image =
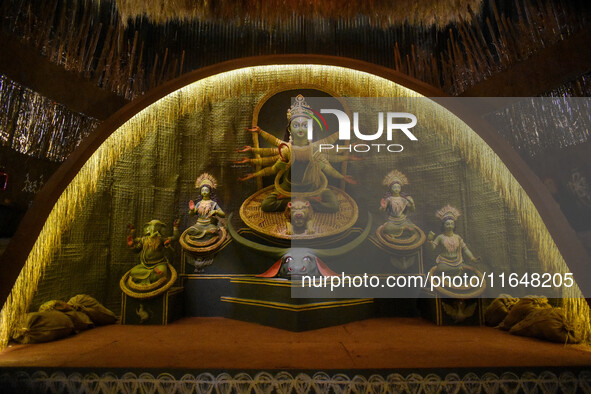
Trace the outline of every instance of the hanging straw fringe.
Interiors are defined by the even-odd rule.
[[[5,347],[20,318],[26,313],[45,270],[61,247],[61,237],[81,210],[88,196],[96,191],[98,181],[106,174],[123,155],[132,151],[150,131],[156,129],[159,125],[175,121],[179,118],[211,103],[229,96],[252,94],[262,97],[265,93],[279,85],[317,84],[329,88],[341,96],[360,97],[423,97],[417,93],[395,83],[366,73],[334,66],[302,65],[275,65],[245,68],[220,74],[203,79],[178,90],[142,110],[107,138],[85,164],[57,201],[25,263],[23,268],[0,314],[0,349]],[[423,126],[438,133],[442,140],[448,141],[461,152],[467,162],[475,167],[484,179],[489,180],[508,206],[516,213],[543,265],[547,269],[562,273],[568,272],[567,266],[534,205],[526,193],[499,158],[485,142],[461,120],[441,106],[427,99],[412,100],[407,111],[432,115],[422,117]],[[577,286],[564,290],[564,306],[568,317],[581,319],[584,329],[581,336],[587,341],[591,338],[588,306]]]
[[[165,0],[116,0],[117,7],[123,21],[145,17],[152,22],[161,24],[196,19],[210,21],[224,21],[236,23],[246,23],[243,21],[259,21],[271,26],[282,21],[289,20],[292,15],[309,19],[319,19],[338,20],[343,18],[350,19],[361,16],[367,19],[370,25],[379,26],[402,25],[406,23],[412,25],[426,27],[436,26],[442,28],[468,15],[468,7],[478,11],[482,5],[482,0],[456,0],[452,2],[445,0],[423,0],[419,2],[412,0],[374,0],[370,2],[362,0],[326,0],[315,2],[307,0],[293,0],[289,1],[279,0],[220,0],[213,2],[202,0],[179,0],[175,1]]]
[[[512,0],[508,8],[515,10],[518,15],[506,16],[495,1],[489,2],[492,9],[483,15],[482,0],[412,0],[334,1],[284,0],[248,1],[224,0],[214,1],[194,0],[118,0],[116,6],[110,2],[94,0],[49,0],[35,4],[14,0],[5,0],[0,8],[0,18],[6,22],[5,30],[36,48],[52,62],[79,73],[101,87],[127,98],[133,98],[166,81],[192,70],[233,58],[278,53],[311,52],[356,58],[389,67],[456,95],[516,64],[588,27],[587,14],[575,3],[564,1]],[[174,47],[158,44],[160,35],[178,31]],[[313,31],[316,39],[301,40]],[[153,26],[150,21],[163,22],[161,26]],[[219,49],[211,52],[212,45]]]

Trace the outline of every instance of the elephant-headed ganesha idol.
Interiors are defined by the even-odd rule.
[[[177,272],[171,264],[166,256],[165,249],[171,248],[171,242],[177,240],[179,236],[178,223],[180,222],[176,219],[173,226],[173,235],[169,237],[165,237],[162,233],[166,225],[159,220],[151,220],[144,225],[142,237],[135,237],[135,226],[129,225],[129,233],[127,237],[127,244],[132,250],[139,254],[140,263],[135,266],[122,277],[120,284],[122,291],[131,297],[138,298],[151,298],[163,293],[173,285],[177,277]]]

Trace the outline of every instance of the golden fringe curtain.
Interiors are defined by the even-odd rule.
[[[264,94],[280,85],[303,85],[316,84],[345,97],[423,97],[417,93],[392,82],[370,74],[340,67],[312,65],[272,65],[246,68],[220,74],[203,79],[172,93],[141,111],[113,133],[97,150],[82,168],[60,197],[50,214],[0,314],[0,349],[6,346],[11,332],[27,311],[44,271],[60,248],[62,234],[69,226],[80,211],[86,198],[95,191],[99,180],[117,161],[120,157],[134,149],[146,135],[158,125],[174,121],[193,110],[230,96],[245,94]],[[437,132],[440,137],[457,147],[468,163],[475,167],[484,179],[489,180],[508,206],[515,212],[530,238],[532,245],[538,252],[539,260],[549,270],[562,273],[568,272],[568,268],[532,202],[501,160],[484,141],[463,122],[444,108],[428,100],[413,100],[408,112],[429,114],[421,117],[423,126]],[[577,286],[566,290],[562,296],[568,316],[583,322],[583,338],[588,341],[591,337],[588,306]]]

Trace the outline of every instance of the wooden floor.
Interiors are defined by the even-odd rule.
[[[255,369],[355,369],[522,367],[591,366],[591,351],[589,347],[578,345],[561,345],[528,338],[518,337],[489,327],[438,327],[427,321],[416,318],[384,318],[361,321],[339,326],[298,333],[222,318],[185,318],[167,326],[125,326],[115,325],[96,328],[66,339],[42,344],[12,346],[0,353],[0,367],[53,367],[128,368]]]

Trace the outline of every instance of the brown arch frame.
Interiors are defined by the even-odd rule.
[[[105,121],[89,136],[81,144],[59,168],[38,193],[31,208],[26,213],[17,230],[0,259],[2,270],[0,277],[0,306],[4,304],[42,228],[58,198],[98,147],[116,130],[138,112],[167,95],[191,83],[213,75],[245,67],[285,64],[309,64],[338,66],[372,74],[392,81],[428,97],[450,97],[442,91],[394,70],[355,59],[321,55],[295,54],[297,55],[275,55],[235,59],[193,71],[154,89],[123,107]],[[464,108],[448,108],[482,138],[501,159],[533,202],[581,290],[587,297],[591,296],[591,259],[550,193],[535,174],[511,146],[487,124],[471,111]]]

